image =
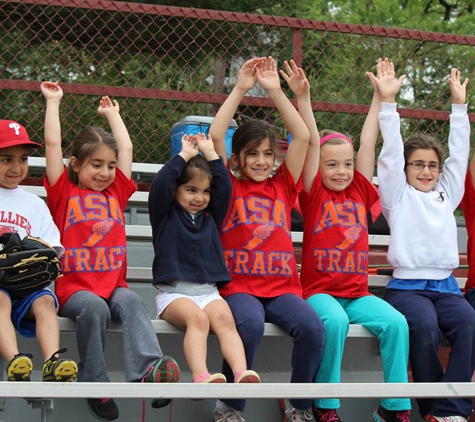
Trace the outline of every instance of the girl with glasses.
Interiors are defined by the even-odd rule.
[[[475,311],[463,297],[453,274],[453,270],[458,267],[457,230],[454,212],[462,198],[470,144],[470,128],[465,101],[467,81],[461,82],[460,71],[452,68],[449,79],[452,101],[452,112],[450,116],[449,157],[444,163],[442,146],[433,138],[427,135],[416,135],[403,143],[400,133],[400,118],[397,112],[395,99],[404,78],[383,78],[376,81],[381,96],[382,104],[379,121],[384,143],[378,162],[378,173],[383,214],[389,222],[391,234],[388,256],[388,261],[394,268],[393,277],[387,285],[385,299],[407,317],[410,333],[410,360],[414,382],[470,382],[475,366]],[[472,398],[435,398],[417,400],[420,414],[426,421],[466,422],[472,411]],[[443,338],[448,338],[452,348],[446,369],[439,360],[438,348]]]

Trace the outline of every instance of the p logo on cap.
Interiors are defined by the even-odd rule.
[[[22,125],[15,121],[9,120],[0,120],[0,148],[6,148],[14,146],[22,145],[26,145],[37,148],[42,146],[40,144],[35,142],[31,141],[26,130]]]

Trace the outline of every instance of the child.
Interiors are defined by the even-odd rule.
[[[355,172],[353,143],[347,136],[336,132],[329,132],[320,139],[310,103],[310,89],[304,75],[299,78],[306,81],[293,80],[299,70],[293,62],[291,67],[287,65],[287,79],[297,98],[299,111],[310,130],[311,140],[303,172],[303,191],[298,195],[304,219],[304,231],[301,278],[304,297],[324,322],[326,338],[322,362],[315,378],[316,383],[341,383],[341,363],[349,324],[360,324],[372,332],[379,340],[385,382],[407,382],[408,348],[408,328],[404,317],[383,300],[369,293],[368,282],[368,257],[369,253],[367,212],[379,197],[371,184],[375,163],[375,146],[378,133],[377,116],[380,101],[379,92],[375,89],[371,107],[363,128]],[[409,421],[410,399],[382,399],[372,418],[377,422]],[[314,399],[313,412],[316,422],[336,422],[341,420],[336,411],[340,406],[340,400],[336,399]],[[383,70],[387,70],[393,79],[392,63],[379,59],[377,67],[379,79]]]
[[[474,247],[475,235],[475,226],[474,222],[475,214],[475,157],[474,155],[469,166],[465,181],[465,189],[464,196],[461,203],[465,220],[468,237],[467,244],[467,251],[468,269],[467,280],[464,289],[466,298],[475,310],[475,262],[472,261],[475,259]]]
[[[69,167],[64,169],[59,114],[59,106],[63,93],[58,83],[43,82],[40,87],[46,99],[45,135],[46,151],[46,173],[45,184],[47,191],[48,205],[59,228],[65,250],[62,260],[63,277],[55,284],[60,306],[60,313],[76,322],[78,352],[81,359],[79,381],[92,382],[108,382],[104,352],[106,331],[111,319],[121,321],[124,334],[124,366],[126,381],[165,382],[177,382],[181,376],[176,361],[162,354],[147,309],[139,296],[126,286],[126,244],[124,210],[129,198],[137,188],[131,177],[132,157],[132,144],[125,126],[120,116],[117,100],[113,102],[107,97],[102,97],[98,112],[108,120],[114,137],[101,128],[86,127],[73,142]],[[118,418],[118,409],[113,399],[88,399],[89,410],[99,420],[113,420]]]
[[[273,127],[264,121],[252,120],[239,127],[233,135],[232,144],[231,165],[239,172],[239,177],[231,176],[233,188],[231,204],[221,227],[221,237],[226,262],[232,281],[221,288],[220,292],[227,301],[233,313],[239,333],[243,341],[248,368],[252,368],[259,343],[263,334],[265,321],[281,326],[293,339],[292,372],[291,383],[311,383],[320,361],[323,348],[324,334],[323,325],[318,316],[301,297],[301,291],[290,232],[291,211],[297,196],[297,188],[308,144],[309,133],[297,111],[282,91],[275,61],[272,57],[249,59],[240,70],[235,87],[219,110],[210,128],[210,133],[219,156],[226,157],[225,136],[229,123],[246,92],[259,82],[275,105],[292,137],[285,159],[271,178],[279,153]],[[284,421],[304,421],[311,418],[311,399],[286,399],[282,401],[285,413]],[[244,410],[245,400],[218,400],[213,419],[220,422],[244,420],[238,412]],[[232,381],[232,373],[225,361],[224,374]]]
[[[30,294],[23,298],[15,300],[4,290],[0,290],[0,353],[8,364],[6,369],[8,381],[29,381],[32,370],[32,354],[19,353],[15,329],[24,337],[37,337],[44,358],[43,371],[43,381],[71,381],[75,379],[78,371],[76,363],[72,360],[58,358],[58,354],[67,350],[59,350],[60,338],[57,316],[57,298],[50,289],[45,288]],[[25,128],[17,122],[9,120],[0,120],[0,234],[15,232],[22,238],[29,236],[37,237],[52,245],[60,257],[64,250],[60,242],[59,232],[44,201],[35,195],[23,190],[19,185],[28,174],[28,159],[31,149],[42,146],[30,140]]]
[[[383,104],[379,119],[384,142],[378,162],[378,173],[383,212],[389,223],[391,235],[387,261],[394,267],[393,277],[387,285],[385,299],[407,317],[410,331],[410,360],[414,382],[470,382],[474,370],[475,352],[475,312],[462,295],[452,272],[459,264],[456,221],[453,213],[462,199],[469,152],[470,127],[465,103],[467,79],[461,84],[460,72],[452,68],[449,80],[452,98],[452,113],[450,117],[449,157],[444,163],[442,146],[432,137],[425,135],[416,135],[403,143],[400,133],[400,120],[396,108],[395,98],[400,89],[403,78],[381,78],[377,82]],[[459,422],[466,421],[472,411],[472,399],[468,398],[418,399],[419,413],[429,422],[444,421]],[[450,341],[452,348],[445,373],[438,355],[438,347],[444,337]]]
[[[225,265],[218,229],[227,211],[231,194],[231,184],[226,168],[214,149],[212,140],[201,134],[182,137],[182,151],[171,159],[156,176],[151,186],[149,198],[149,209],[154,241],[155,256],[153,266],[154,284],[159,290],[156,300],[158,315],[163,319],[186,331],[184,339],[184,350],[194,383],[226,383],[226,378],[222,373],[209,374],[206,364],[207,340],[210,329],[215,333],[220,343],[224,358],[233,370],[234,382],[260,382],[257,372],[247,370],[244,349],[229,307],[219,294],[216,288],[229,282],[230,278]],[[198,156],[198,150],[203,154]]]

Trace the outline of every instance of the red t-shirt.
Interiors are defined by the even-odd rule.
[[[292,177],[286,166],[282,163],[275,175],[262,182],[256,182],[249,180],[238,180],[231,173],[231,178],[233,186],[231,203],[220,232],[225,259],[232,281],[220,289],[221,296],[225,297],[235,293],[246,293],[258,297],[276,297],[289,292],[301,296],[301,290],[291,236],[291,211],[297,197],[297,189]]]
[[[475,223],[474,225],[475,217],[475,190],[472,183],[472,177],[470,167],[466,175],[465,186],[465,192],[461,204],[465,220],[468,237],[467,246],[468,271],[465,289],[471,289],[475,288],[475,257],[472,252],[473,248],[473,243],[475,240]]]
[[[343,191],[339,192],[331,191],[324,187],[319,172],[316,176],[310,193],[303,191],[298,196],[304,219],[304,234],[303,238],[301,280],[303,295],[305,299],[317,293],[326,293],[335,297],[350,298],[356,298],[369,295],[368,286],[368,258],[369,252],[367,210],[378,200],[378,194],[372,185],[359,173],[355,171],[353,182]]]
[[[66,169],[54,186],[50,186],[46,177],[44,182],[47,192],[47,203],[56,224],[61,234],[61,241],[66,250],[61,258],[62,276],[56,281],[55,290],[61,308],[71,295],[80,290],[86,290],[108,299],[116,287],[127,287],[126,280],[127,265],[126,254],[126,241],[124,212],[128,199],[137,189],[135,182],[128,178],[117,167],[115,181],[111,186],[101,192],[80,188],[69,181]]]

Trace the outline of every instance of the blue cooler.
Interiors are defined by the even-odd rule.
[[[181,139],[184,134],[193,134],[204,133],[208,135],[210,126],[215,117],[191,115],[193,116],[186,116],[172,126],[171,135],[170,156],[172,157],[181,151]],[[226,134],[225,143],[226,147],[227,157],[229,160],[232,150],[232,137],[237,128],[237,124],[234,118],[231,122]]]

